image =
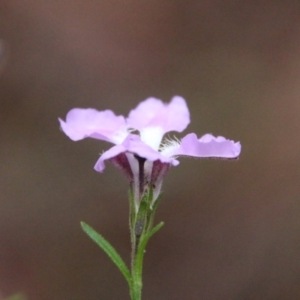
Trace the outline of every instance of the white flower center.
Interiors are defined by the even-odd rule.
[[[160,127],[147,127],[141,130],[140,131],[140,136],[142,141],[146,144],[153,148],[154,150],[158,150],[163,136],[164,134],[163,129]]]

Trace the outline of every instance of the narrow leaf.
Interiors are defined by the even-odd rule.
[[[142,237],[138,250],[135,263],[136,267],[135,272],[137,273],[134,275],[138,277],[136,278],[141,278],[142,272],[143,259],[145,251],[145,249],[150,238],[163,227],[164,223],[165,222],[161,222],[154,227],[152,229],[149,233]]]
[[[145,236],[143,238],[141,242],[139,251],[143,253],[145,250],[147,244],[150,238],[163,227],[164,223],[165,222],[160,222],[160,223],[156,225],[156,226],[152,228],[150,232]]]
[[[125,263],[120,256],[108,241],[98,233],[91,227],[85,223],[81,221],[81,226],[83,230],[97,245],[103,249],[103,250],[110,258],[115,264],[124,276],[128,283],[131,288],[132,281],[130,272]]]

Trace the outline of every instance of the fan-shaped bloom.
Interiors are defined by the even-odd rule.
[[[167,104],[156,98],[149,98],[139,104],[135,109],[131,110],[127,119],[122,116],[116,116],[111,110],[99,111],[92,109],[83,109],[77,108],[70,110],[66,117],[66,121],[59,119],[62,130],[70,139],[77,141],[88,137],[106,141],[116,144],[101,155],[94,167],[96,171],[101,172],[105,169],[105,161],[108,160],[118,167],[123,170],[133,184],[137,203],[145,187],[150,184],[154,189],[154,200],[156,199],[160,191],[163,178],[171,165],[175,166],[179,165],[178,156],[188,156],[202,158],[215,158],[234,159],[239,156],[241,149],[240,143],[232,141],[220,136],[216,137],[208,133],[199,138],[193,133],[188,134],[180,140],[176,139],[172,140],[163,138],[166,133],[172,131],[182,132],[190,122],[190,115],[185,101],[181,96],[176,96]]]

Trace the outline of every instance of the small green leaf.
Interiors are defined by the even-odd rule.
[[[152,228],[150,232],[145,236],[143,238],[140,244],[140,247],[139,252],[140,250],[142,254],[145,250],[147,244],[150,238],[163,227],[164,223],[165,222],[160,222],[160,223],[156,225],[156,226]]]
[[[85,223],[81,221],[81,226],[83,230],[97,245],[103,249],[103,250],[110,258],[115,264],[124,276],[128,283],[131,288],[132,280],[130,272],[125,263],[120,256],[108,241],[98,233],[91,227]]]
[[[136,257],[135,264],[135,275],[137,278],[141,278],[142,274],[143,256],[144,258],[145,249],[150,238],[163,227],[164,223],[165,222],[161,222],[152,228],[150,232],[141,238],[141,240]]]

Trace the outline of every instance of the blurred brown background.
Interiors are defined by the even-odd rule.
[[[164,197],[156,218],[167,224],[151,241],[145,258],[143,299],[185,299],[218,300],[229,299],[300,300],[300,1],[267,1],[160,1],[33,0],[29,1],[0,0],[0,135],[1,139],[0,190],[0,289],[5,296],[22,290],[30,300],[70,300],[129,299],[126,282],[104,253],[80,231],[79,221],[84,220],[98,230],[116,247],[128,263],[130,250],[128,220],[127,182],[121,173],[109,164],[104,174],[97,173],[92,169],[101,151],[110,145],[94,140],[86,140],[74,143],[59,130],[58,117],[64,118],[68,110],[74,107],[93,107],[100,110],[109,108],[124,116],[141,101],[152,95],[167,102],[174,94],[186,97],[193,121],[186,132],[197,132],[199,136],[208,132],[241,141],[243,148],[240,160],[236,162],[182,159],[180,165],[169,172],[164,184]]]

